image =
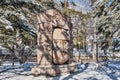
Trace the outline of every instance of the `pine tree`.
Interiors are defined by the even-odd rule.
[[[109,50],[113,43],[113,38],[118,38],[116,39],[120,38],[120,1],[118,0],[104,0],[101,2],[97,2],[99,3],[94,4],[95,10],[94,18],[96,18],[96,20],[95,27],[97,28],[97,32],[98,40],[100,41],[102,49],[103,49],[105,54],[107,55],[107,50]],[[117,43],[120,45],[120,42]],[[120,50],[120,49],[118,50],[119,52]]]

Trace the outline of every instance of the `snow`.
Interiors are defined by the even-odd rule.
[[[34,3],[35,0],[19,0],[17,1],[22,1],[28,3]]]
[[[26,17],[21,13],[20,15],[20,19],[23,20],[27,21]]]
[[[13,27],[9,25],[4,28],[9,29],[10,29],[14,31]]]
[[[28,62],[24,63],[26,64],[21,65],[20,66],[18,62],[16,62],[14,67],[10,67],[11,63],[9,61],[4,63],[4,65],[3,63],[1,67],[0,65],[0,70],[6,69],[8,70],[6,70],[7,71],[0,73],[0,80],[22,80],[20,79],[25,80],[120,80],[120,60],[116,61],[110,61],[109,60],[108,65],[103,65],[98,69],[92,68],[98,63],[91,62],[89,63],[79,64],[79,68],[80,68],[78,72],[73,73],[59,76],[54,77],[44,76],[38,76],[36,77],[30,74],[31,66],[36,66],[36,63]],[[100,64],[102,64],[105,62],[100,62]],[[8,69],[7,68],[8,68],[10,69]]]
[[[0,17],[0,22],[5,23],[3,24],[11,25],[11,22],[6,19],[2,17]]]

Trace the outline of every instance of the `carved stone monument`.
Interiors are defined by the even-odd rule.
[[[37,63],[40,65],[37,67],[32,68],[32,73],[35,74],[45,74],[54,75],[52,74],[56,75],[58,72],[58,74],[63,71],[65,71],[61,65],[61,69],[57,66],[59,65],[67,63],[69,63],[71,57],[72,51],[72,25],[70,21],[70,18],[69,18],[62,14],[58,11],[54,9],[50,9],[43,13],[37,15],[38,24],[37,25],[37,42],[38,46],[37,53]],[[71,70],[74,70],[74,68],[72,69],[71,67]],[[49,68],[49,69],[46,68],[50,67]]]

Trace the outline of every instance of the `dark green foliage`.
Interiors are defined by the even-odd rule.
[[[6,9],[6,8],[10,10],[22,9],[21,8],[23,7],[29,9],[29,11],[34,12],[38,11],[37,12],[39,13],[44,10],[41,9],[43,9],[42,6],[32,3],[28,2],[30,3],[28,3],[24,1],[16,1],[12,0],[8,2],[6,1],[8,0],[1,0],[0,7],[4,9]],[[11,7],[8,7],[9,6]]]
[[[120,1],[118,0],[103,0],[103,1],[98,3],[98,4],[95,5],[96,10],[95,14],[95,18],[97,18],[96,24],[95,25],[97,29],[98,39],[101,39],[101,37],[103,41],[101,41],[101,43],[102,49],[106,50],[109,49],[110,45],[111,47],[113,43],[114,44],[115,41],[113,42],[113,38],[115,38],[119,39],[120,37],[120,35],[117,34],[120,32]]]
[[[76,6],[76,2],[75,4],[73,1],[71,2],[73,6]]]
[[[0,0],[0,19],[3,20],[3,19],[8,21],[10,21],[8,22],[12,24],[7,24],[9,23],[5,22],[4,23],[0,21],[0,25],[1,23],[0,27],[2,27],[1,31],[0,29],[1,33],[1,34],[5,34],[5,36],[0,36],[3,37],[2,40],[3,38],[5,43],[7,40],[8,39],[12,36],[16,36],[16,30],[19,29],[21,33],[21,34],[26,35],[28,36],[26,38],[26,36],[24,37],[25,41],[26,44],[30,42],[28,40],[28,42],[26,41],[28,37],[30,40],[30,38],[32,39],[36,38],[35,27],[35,25],[33,25],[29,24],[29,20],[32,19],[31,16],[30,12],[31,13],[39,13],[43,11],[42,9],[44,9],[41,6],[35,3],[22,1],[12,0]],[[13,30],[4,28],[8,25],[11,26],[15,29]],[[21,16],[25,18],[25,20],[21,18]]]

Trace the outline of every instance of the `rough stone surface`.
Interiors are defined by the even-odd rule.
[[[37,60],[38,64],[42,65],[57,64],[63,64],[68,61],[69,57],[70,57],[71,51],[70,51],[72,47],[72,32],[71,28],[72,30],[72,25],[68,25],[71,23],[69,18],[67,18],[67,17],[56,10],[52,9],[49,10],[45,12],[47,13],[44,13],[37,15],[38,22],[37,29],[38,30],[37,33],[37,40],[38,46],[37,57],[38,55]]]
[[[37,67],[32,68],[32,74],[38,75],[40,74],[44,74],[54,76],[58,74],[69,73],[69,72],[74,70],[75,69],[75,65],[73,66],[67,66],[68,64],[66,66],[62,66],[61,63],[62,64],[68,63],[68,60],[69,62],[71,55],[70,57],[72,50],[72,25],[69,18],[66,16],[62,14],[58,11],[53,9],[49,9],[51,10],[48,10],[44,13],[37,15],[38,22],[37,27],[37,42],[38,46],[37,53],[37,63],[40,65]],[[55,64],[59,65],[61,65],[61,66],[56,66]]]

